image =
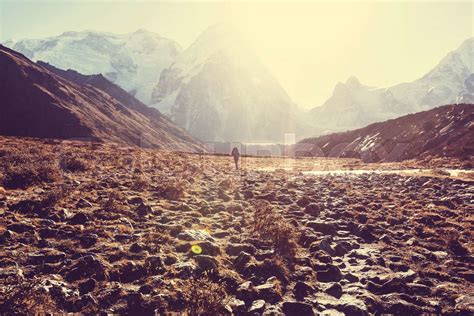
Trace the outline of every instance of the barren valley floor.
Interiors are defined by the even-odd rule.
[[[231,157],[180,153],[94,144],[9,138],[0,139],[0,313],[27,313],[43,311],[90,312],[102,311],[125,314],[147,314],[170,312],[194,314],[214,314],[360,315],[389,313],[401,315],[415,315],[425,313],[474,314],[473,213],[474,186],[470,162],[442,159],[385,164],[366,164],[354,159],[296,159],[242,157],[242,170],[234,171]]]

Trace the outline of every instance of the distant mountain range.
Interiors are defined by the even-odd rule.
[[[144,102],[155,107],[193,135],[204,141],[257,142],[282,142],[284,133],[296,133],[296,139],[338,131],[350,130],[374,123],[447,104],[474,102],[474,38],[468,39],[457,49],[450,53],[426,75],[412,82],[399,84],[389,88],[376,88],[361,84],[357,78],[351,77],[344,83],[337,84],[332,95],[324,104],[306,112],[300,109],[237,33],[227,26],[218,25],[209,28],[189,47],[182,50],[176,42],[143,30],[128,34],[120,35],[88,31],[84,32],[66,32],[59,36],[36,40],[9,41],[4,44],[35,60],[42,60],[62,69],[70,68],[86,74],[100,73]]]
[[[472,103],[474,99],[474,38],[466,40],[458,49],[451,52],[434,68],[426,75],[412,82],[399,84],[388,88],[375,88],[361,84],[357,78],[353,77],[348,79],[346,83],[339,83],[335,88],[333,94],[322,106],[312,109],[310,113],[310,121],[319,132],[326,132],[347,130],[361,127],[374,122],[382,121],[402,115],[427,110],[442,105],[457,103]]]
[[[133,33],[116,35],[109,33],[89,31],[77,32],[65,32],[58,36],[39,39],[28,39],[17,41],[8,41],[2,44],[23,54],[34,61],[42,60],[62,69],[73,69],[81,73],[88,75],[100,73],[146,104],[150,103],[152,92],[158,81],[162,70],[170,65],[182,49],[175,41],[162,37],[157,34],[141,29]]]
[[[132,97],[124,90],[110,82],[101,75],[86,76],[71,70],[64,71],[44,63],[35,63],[19,53],[0,45],[0,135],[21,136],[44,138],[76,139],[113,142],[123,144],[187,151],[197,151],[203,148],[200,142],[193,138],[185,131],[177,126],[157,110],[149,107]]]
[[[430,110],[407,115],[379,123],[375,123],[356,130],[331,134],[304,140],[295,145],[294,152],[298,156],[345,157],[360,158],[367,162],[388,161],[400,161],[408,159],[421,158],[428,156],[439,156],[465,158],[469,159],[474,151],[474,104],[458,104],[438,107]]]

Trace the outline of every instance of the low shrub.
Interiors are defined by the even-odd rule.
[[[39,279],[27,280],[17,276],[5,279],[0,286],[0,310],[2,315],[43,315],[57,313],[59,310],[56,304],[51,297],[45,290],[41,289],[41,283]]]
[[[276,253],[287,259],[291,260],[295,257],[297,248],[295,228],[280,214],[266,201],[262,200],[256,202],[254,206],[255,209],[253,219],[253,232],[258,234],[262,239],[271,243]]]
[[[227,304],[227,296],[224,282],[213,282],[206,274],[200,278],[188,280],[182,288],[184,298],[185,312],[189,315],[193,316],[198,315],[222,315],[226,304]]]
[[[75,156],[67,155],[60,158],[60,166],[64,171],[73,172],[83,172],[89,169],[89,165],[86,160],[80,158]]]
[[[0,180],[2,186],[8,189],[25,189],[31,186],[43,183],[51,183],[57,181],[62,177],[56,159],[52,154],[45,151],[41,148],[30,148],[29,151],[25,152],[19,150],[15,151],[4,152],[0,158],[0,168],[2,168],[2,177]]]

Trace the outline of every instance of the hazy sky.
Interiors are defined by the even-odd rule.
[[[175,40],[185,48],[207,27],[216,23],[232,21],[251,42],[263,61],[280,82],[295,102],[305,107],[319,105],[330,96],[336,83],[354,75],[358,77],[362,83],[379,86],[387,86],[405,81],[410,81],[422,76],[433,67],[450,51],[457,48],[465,39],[473,36],[474,22],[474,7],[472,1],[457,2],[411,1],[390,2],[386,1],[333,1],[329,2],[313,1],[300,2],[292,1],[221,1],[215,2],[193,1],[189,2],[177,1],[69,1],[48,1],[0,0],[0,42],[8,39],[33,38],[57,35],[65,31],[88,29],[120,33],[132,32],[139,28],[144,28]]]

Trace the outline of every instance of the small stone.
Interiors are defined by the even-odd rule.
[[[190,241],[203,241],[205,240],[214,241],[214,240],[207,231],[201,230],[186,230],[177,234],[177,238],[181,240]]]
[[[242,300],[236,298],[232,298],[227,304],[227,306],[230,310],[231,313],[236,314],[241,314],[245,313],[246,309],[245,308],[245,302]]]
[[[466,315],[474,313],[474,297],[471,295],[461,295],[456,298],[455,303],[455,309],[463,314],[463,312],[466,312]]]
[[[305,213],[310,215],[313,216],[319,216],[321,210],[320,206],[314,203],[311,203],[306,206],[304,210]]]
[[[225,250],[228,255],[234,256],[238,255],[242,252],[245,252],[250,254],[253,255],[255,254],[257,250],[256,247],[250,244],[234,244],[230,243],[226,248]]]
[[[134,197],[129,198],[127,202],[130,204],[135,205],[144,204],[145,202],[143,198],[138,196],[134,196]]]
[[[359,228],[359,236],[367,243],[371,243],[375,241],[376,239],[376,237],[372,234],[372,230],[369,226],[365,225],[363,225],[363,226]]]
[[[349,283],[354,283],[359,282],[359,278],[355,275],[351,273],[347,273],[344,277]]]
[[[350,251],[345,246],[339,243],[335,245],[334,251],[335,249],[335,255],[341,257],[348,253]]]
[[[319,248],[327,253],[331,256],[335,255],[335,250],[331,247],[330,242],[328,238],[325,238],[319,242]]]
[[[93,205],[88,201],[82,198],[81,197],[77,203],[76,202],[76,207],[79,208],[91,208]]]
[[[119,278],[121,282],[128,283],[133,282],[141,279],[147,275],[147,270],[144,265],[140,264],[138,264],[132,261],[129,261],[123,265],[119,268]]]
[[[33,225],[22,223],[12,223],[14,224],[7,225],[7,230],[12,231],[16,233],[20,233],[31,232],[35,230],[35,228]]]
[[[243,271],[248,263],[251,261],[252,257],[251,255],[243,251],[242,250],[234,261],[234,266],[237,271]]]
[[[199,268],[204,271],[217,270],[218,266],[218,263],[216,259],[210,256],[204,255],[197,255],[192,258],[196,261]]]
[[[149,294],[153,292],[153,287],[151,285],[147,284],[144,284],[146,285],[142,285],[139,289],[139,292],[146,295],[147,294]]]
[[[253,301],[249,309],[248,310],[249,313],[262,313],[265,307],[266,302],[263,300],[256,300],[254,301]]]
[[[465,256],[469,254],[469,250],[464,246],[457,240],[455,239],[453,239],[448,242],[448,248],[454,255],[459,256]]]
[[[310,202],[309,198],[305,196],[302,197],[302,198],[297,201],[297,205],[301,207],[306,207]]]
[[[138,253],[142,252],[145,248],[145,246],[144,244],[140,242],[135,242],[137,243],[133,243],[130,248],[130,252],[134,253]]]
[[[82,213],[77,213],[69,220],[69,224],[74,225],[82,225],[86,224],[89,220],[89,218],[86,214]]]
[[[81,246],[85,248],[93,247],[92,246],[96,243],[98,239],[98,235],[96,234],[87,234],[89,235],[84,235],[79,238]]]
[[[311,222],[307,222],[306,226],[312,228],[314,231],[319,232],[325,235],[335,235],[337,231],[337,227],[336,224],[327,222],[313,221],[309,221]]]
[[[305,297],[314,293],[315,291],[315,289],[310,285],[304,282],[300,281],[298,281],[295,285],[293,291],[294,294],[297,299],[300,300],[304,299]]]
[[[325,292],[339,299],[342,295],[342,286],[338,283],[334,283],[328,289],[327,288]]]
[[[315,315],[313,309],[311,305],[307,303],[292,301],[288,301],[283,303],[282,307],[284,315],[297,315],[306,316]]]
[[[95,279],[91,278],[81,283],[79,283],[79,290],[81,295],[88,293],[94,290],[96,286],[97,283]]]
[[[148,205],[144,204],[140,204],[136,209],[135,212],[141,217],[147,216],[148,214],[152,213],[152,208]]]
[[[336,266],[328,264],[325,270],[321,271],[317,271],[317,277],[318,281],[323,282],[339,282],[342,278],[342,274],[339,268]]]
[[[107,268],[96,256],[92,255],[88,255],[79,259],[78,259],[76,263],[66,272],[65,279],[69,282],[81,279],[85,277],[93,277],[97,280],[104,280],[108,278],[108,273]]]
[[[2,239],[8,240],[9,239],[13,238],[14,235],[13,231],[7,229],[7,231],[6,229],[2,235]]]
[[[255,287],[255,290],[259,291],[258,292],[258,298],[260,298],[272,304],[279,302],[282,298],[280,293],[279,284],[276,278],[272,277],[267,280],[264,284]]]

